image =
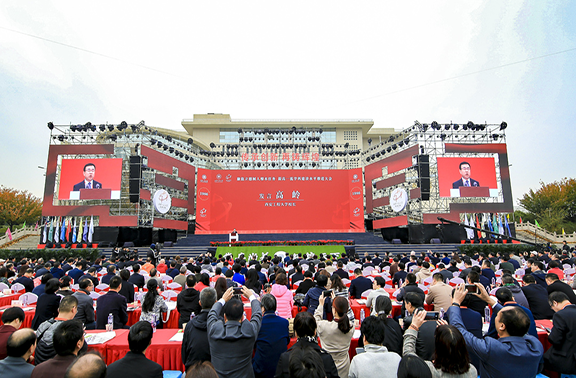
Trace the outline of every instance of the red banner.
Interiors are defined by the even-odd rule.
[[[235,229],[240,233],[248,233],[335,232],[364,232],[363,188],[361,169],[342,170],[212,170],[199,169],[197,183],[196,234],[215,234],[228,233]]]

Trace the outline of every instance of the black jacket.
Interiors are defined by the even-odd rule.
[[[112,313],[114,318],[113,325],[113,329],[123,329],[128,320],[126,298],[115,291],[110,291],[106,294],[101,296],[97,299],[96,319],[97,323],[96,329],[105,329],[105,325],[107,324],[108,315]]]
[[[163,378],[163,371],[162,366],[155,362],[150,360],[142,353],[138,353],[128,352],[123,358],[109,365],[107,369],[107,378],[122,378],[131,377],[154,378]]]
[[[128,304],[134,302],[134,285],[128,281],[122,280],[122,285],[120,290],[119,293],[120,294],[126,298]]]
[[[32,321],[31,328],[35,330],[45,321],[58,316],[58,310],[61,297],[55,294],[44,294],[39,297],[37,303],[35,315]]]
[[[547,290],[540,285],[536,284],[522,286],[522,290],[529,304],[529,308],[533,315],[535,320],[544,319],[550,319],[554,316],[554,312],[551,308],[548,301],[548,294]]]
[[[556,312],[553,318],[554,327],[548,337],[551,347],[544,355],[545,365],[547,369],[567,374],[576,374],[576,341],[574,335],[576,327],[576,306],[572,305],[568,305],[562,310]]]
[[[211,359],[210,350],[207,332],[207,321],[209,310],[201,310],[200,314],[187,323],[184,333],[181,352],[182,354],[182,360],[186,369],[187,369],[197,361],[210,361]]]
[[[296,293],[300,293],[305,294],[309,291],[308,290],[315,286],[315,284],[313,280],[305,280],[301,282],[296,290]]]
[[[195,313],[196,315],[200,315],[201,307],[199,303],[199,297],[200,293],[196,289],[192,288],[188,288],[179,293],[177,297],[177,309],[180,314],[179,324],[179,328],[182,328],[182,323],[188,323],[190,320],[191,313]]]
[[[138,288],[143,288],[145,284],[145,280],[143,276],[141,274],[137,273],[133,273],[129,278],[128,281],[134,285],[138,286]]]
[[[326,378],[339,378],[338,372],[335,364],[332,357],[328,352],[323,349],[316,343],[311,342],[301,337],[293,346],[281,355],[278,364],[276,371],[275,378],[281,377],[286,378],[290,377],[289,370],[289,362],[290,354],[295,347],[302,346],[307,346],[311,347],[319,353],[323,361]]]
[[[567,284],[561,281],[557,280],[558,281],[555,281],[551,284],[547,286],[547,290],[548,294],[549,294],[555,291],[559,291],[565,293],[568,297],[570,301],[572,304],[576,304],[576,295],[571,287]]]

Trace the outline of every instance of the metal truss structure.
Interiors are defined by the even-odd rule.
[[[402,215],[406,215],[408,219],[408,224],[423,224],[423,214],[428,213],[438,214],[450,212],[450,203],[500,203],[504,201],[499,158],[498,153],[489,153],[475,152],[454,154],[446,152],[445,147],[446,143],[473,145],[484,144],[506,144],[505,130],[508,125],[504,122],[497,124],[475,124],[471,122],[460,124],[451,123],[441,124],[434,122],[425,125],[417,121],[413,125],[392,136],[388,140],[371,147],[363,153],[362,160],[365,166],[396,155],[416,145],[418,146],[418,154],[413,156],[411,166],[399,171],[388,173],[386,167],[383,168],[382,177],[366,184],[366,190],[372,190],[374,200],[390,196],[392,190],[398,187],[402,188],[409,192],[426,186],[425,181],[429,180],[429,200],[420,195],[416,198],[409,198],[406,208],[400,213],[394,212],[390,206],[380,206],[374,207],[373,212],[366,215],[370,219],[379,219],[396,217]],[[437,157],[494,157],[496,165],[496,178],[498,185],[498,197],[464,197],[460,198],[440,197],[439,189]],[[386,180],[404,174],[406,179],[397,185],[391,186],[381,189],[376,188],[378,181]],[[429,177],[424,177],[419,170],[419,158],[423,155],[428,155]]]

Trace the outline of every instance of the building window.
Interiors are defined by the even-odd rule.
[[[235,129],[220,129],[219,143],[231,143],[235,144],[239,143],[239,135],[237,130]]]
[[[336,143],[336,130],[334,129],[323,129],[323,133],[321,135],[320,133],[321,143]]]
[[[344,140],[347,141],[354,141],[358,140],[358,132],[356,131],[344,131]]]

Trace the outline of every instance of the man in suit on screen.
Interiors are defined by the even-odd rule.
[[[453,183],[453,189],[456,189],[463,186],[469,186],[478,187],[480,186],[479,182],[475,180],[470,178],[471,168],[469,163],[464,161],[459,164],[459,171],[462,177],[457,181]]]
[[[83,173],[85,179],[79,183],[74,185],[73,191],[78,191],[81,189],[102,189],[102,184],[94,180],[95,170],[95,166],[93,163],[89,163],[84,166]]]

